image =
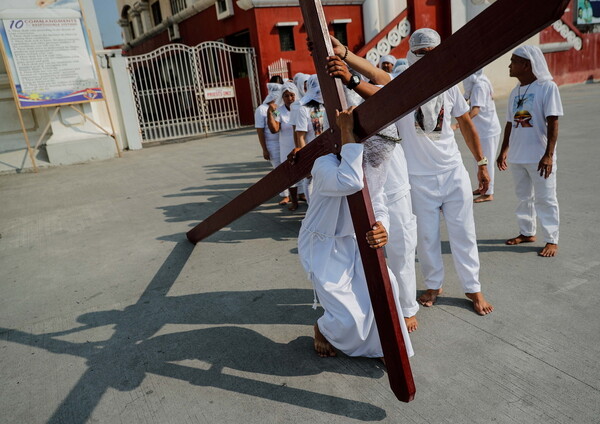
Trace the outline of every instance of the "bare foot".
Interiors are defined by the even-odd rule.
[[[437,296],[442,294],[442,289],[435,290],[429,289],[427,291],[418,298],[419,304],[420,303],[424,306],[429,307],[434,305],[437,300]]]
[[[404,318],[407,328],[408,332],[411,333],[417,330],[418,324],[416,317],[417,316],[414,316],[410,317],[406,317]]]
[[[336,356],[336,352],[334,348],[326,339],[322,334],[319,329],[317,324],[315,322],[314,329],[314,348],[317,353],[320,357],[332,357]]]
[[[474,203],[481,203],[486,202],[493,201],[493,195],[482,195],[474,199]]]
[[[285,197],[277,204],[281,205],[285,205],[289,203],[290,201],[289,197]]]
[[[505,244],[510,245],[517,245],[521,243],[528,243],[537,241],[535,236],[525,236],[521,234],[515,238],[509,239],[505,242]]]
[[[290,205],[288,206],[288,210],[290,211],[294,211],[298,209],[298,202],[296,202],[292,201]]]
[[[472,194],[475,195],[479,195],[481,194],[479,190],[480,189],[475,189],[477,190],[474,190]]]
[[[475,312],[482,316],[491,313],[494,309],[492,305],[486,301],[482,293],[478,292],[479,293],[466,293],[466,297],[472,300]]]
[[[538,253],[539,256],[546,257],[555,257],[558,251],[558,245],[553,243],[546,243],[545,247]]]

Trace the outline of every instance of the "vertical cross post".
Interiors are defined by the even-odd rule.
[[[376,221],[370,199],[366,178],[363,190],[347,198],[363,264],[372,305],[384,355],[391,389],[399,400],[408,402],[414,399],[415,386],[403,336],[399,317],[384,255],[383,249],[371,249],[364,235],[371,230]],[[325,68],[327,57],[334,55],[322,6],[320,0],[300,0],[306,32],[313,44],[312,53],[324,102],[332,132],[337,135],[340,131],[335,126],[335,110],[346,109],[346,101],[340,80],[329,77]],[[339,141],[333,146],[337,152],[342,147]]]

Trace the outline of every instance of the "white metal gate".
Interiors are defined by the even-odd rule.
[[[256,56],[253,48],[235,47],[219,42],[210,41],[191,47],[181,44],[169,44],[147,54],[128,57],[128,68],[135,100],[142,139],[144,142],[168,140],[223,131],[240,127],[238,100],[236,96],[235,78],[248,78],[253,110],[259,105],[259,86],[256,68]]]

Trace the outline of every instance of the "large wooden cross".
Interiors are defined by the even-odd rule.
[[[459,82],[560,18],[570,0],[498,0],[427,55],[354,110],[355,132],[363,141],[432,98]],[[331,128],[310,143],[298,154],[295,163],[285,162],[186,234],[193,244],[207,237],[263,203],[309,174],[315,159],[329,153],[338,153],[341,148],[339,130],[335,124],[335,110],[345,108],[346,104],[341,83],[329,77],[325,69],[325,57],[333,55],[326,21],[320,0],[300,0],[306,30],[314,46],[313,56]],[[399,400],[407,402],[414,398],[415,388],[382,249],[369,249],[365,237],[357,237],[386,363],[391,388]],[[367,187],[348,198],[356,235],[366,234],[375,222]]]

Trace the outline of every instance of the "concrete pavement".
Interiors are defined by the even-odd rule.
[[[597,188],[600,184],[598,129],[600,83],[561,88],[566,116],[561,120],[558,153],[558,186],[562,220],[559,257],[537,258],[542,243],[506,247],[503,240],[518,233],[513,212],[515,203],[511,173],[497,173],[496,201],[475,206],[483,290],[497,310],[484,318],[473,313],[458,284],[447,242],[444,246],[446,269],[445,294],[436,306],[419,310],[420,329],[411,336],[416,355],[411,361],[417,389],[415,402],[399,403],[390,391],[384,370],[376,360],[341,357],[321,359],[312,350],[312,325],[323,310],[312,311],[312,289],[298,261],[296,238],[305,208],[291,214],[272,200],[194,247],[185,240],[185,232],[268,172],[252,129],[184,143],[158,146],[124,154],[122,159],[40,170],[40,174],[0,175],[0,423],[159,423],[348,423],[368,421],[392,423],[600,423],[600,258],[596,244],[600,237]],[[499,99],[498,107],[503,120],[506,99]],[[466,165],[472,163],[462,142]]]

